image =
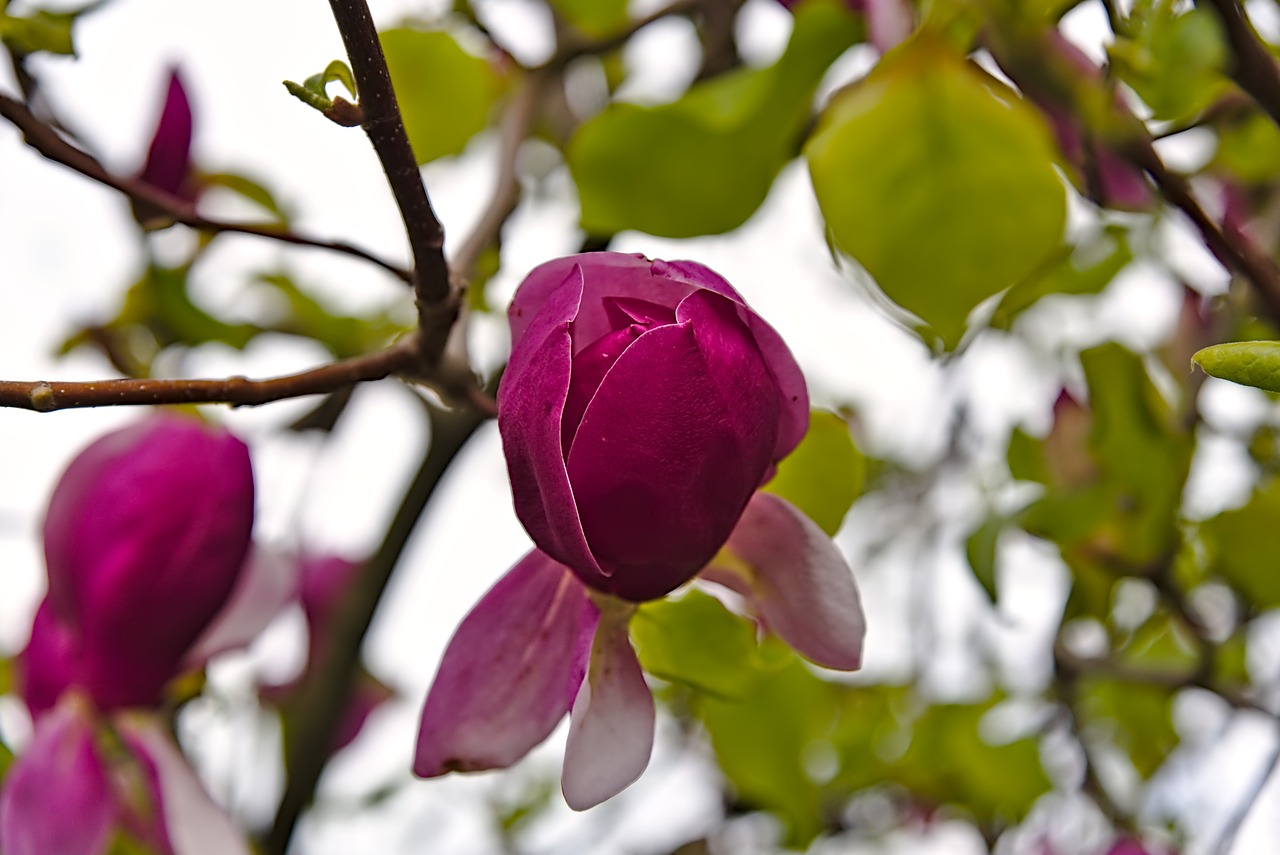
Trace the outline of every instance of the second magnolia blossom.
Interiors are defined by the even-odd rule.
[[[467,615],[450,643],[424,708],[414,769],[421,776],[509,766],[544,739],[568,711],[571,723],[562,784],[567,803],[580,810],[600,803],[635,781],[647,764],[653,740],[654,704],[627,634],[636,603],[664,596],[700,573],[740,593],[752,617],[820,666],[852,670],[860,665],[864,621],[852,573],[834,544],[815,524],[783,499],[757,491],[806,433],[810,405],[803,376],[782,339],[723,278],[697,263],[650,261],[634,254],[594,253],[559,259],[535,269],[517,291],[509,312],[513,352],[498,395],[499,419],[517,515],[537,545]]]

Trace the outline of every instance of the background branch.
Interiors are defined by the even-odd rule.
[[[63,139],[54,129],[37,118],[26,105],[7,96],[0,95],[0,114],[22,132],[26,143],[46,158],[70,168],[99,183],[117,190],[134,200],[156,208],[177,222],[200,231],[216,233],[236,233],[257,236],[295,245],[324,249],[356,257],[375,264],[406,282],[411,280],[410,272],[363,249],[342,241],[328,241],[297,234],[279,226],[233,222],[202,216],[197,212],[194,204],[171,194],[134,176],[121,176],[110,172],[93,156]]]
[[[1209,6],[1215,9],[1223,25],[1231,47],[1234,61],[1231,70],[1232,78],[1265,109],[1276,123],[1280,125],[1280,67],[1268,49],[1263,43],[1248,20],[1242,6],[1235,0],[1197,0],[1197,6]]]
[[[429,449],[408,488],[377,552],[372,556],[344,600],[331,625],[324,655],[313,666],[299,689],[296,708],[306,712],[292,721],[285,756],[286,787],[271,829],[263,845],[267,855],[285,855],[301,813],[311,801],[329,756],[359,664],[362,644],[383,593],[417,523],[440,480],[466,441],[484,421],[486,416],[470,408],[448,411],[429,408],[431,433]]]

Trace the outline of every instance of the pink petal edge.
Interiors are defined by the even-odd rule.
[[[572,809],[580,811],[593,807],[616,795],[636,781],[648,766],[654,739],[655,711],[653,699],[629,639],[628,626],[632,608],[610,612],[602,616],[592,646],[587,677],[582,683],[573,706],[562,777],[562,789],[566,802]]]
[[[725,546],[744,567],[713,564],[706,575],[750,597],[768,626],[801,655],[818,665],[839,670],[857,670],[860,666],[866,625],[856,584],[846,560],[830,538],[816,524],[786,500],[765,492],[756,492]],[[741,574],[744,569],[748,576],[744,585],[737,580],[724,580],[724,572]]]
[[[453,771],[474,771],[511,766],[546,738],[569,709],[571,695],[568,690],[577,666],[576,650],[580,626],[591,608],[582,584],[567,569],[536,548],[520,560],[480,601],[464,619],[450,641],[424,705],[412,771],[420,777],[434,777]]]
[[[154,716],[145,714],[124,714],[117,717],[116,724],[123,740],[136,753],[145,758],[154,774],[158,791],[153,796],[160,809],[160,818],[173,855],[252,855],[246,838],[235,826],[226,812],[214,802],[177,746],[167,732],[162,721]]]

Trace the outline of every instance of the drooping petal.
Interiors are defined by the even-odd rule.
[[[9,771],[0,790],[0,850],[8,855],[101,855],[106,849],[118,815],[105,768],[96,748],[93,717],[80,699],[68,694],[61,704],[38,721],[32,741]]]
[[[586,810],[616,795],[640,777],[648,764],[654,739],[655,710],[652,696],[629,640],[627,628],[632,609],[608,611],[600,620],[592,646],[587,676],[582,683],[573,706],[562,777],[562,788],[567,804],[575,810]]]
[[[233,591],[225,606],[188,653],[183,668],[197,668],[214,656],[229,651],[247,647],[298,594],[300,565],[296,559],[279,551],[255,546],[251,550]]]
[[[592,587],[635,602],[659,597],[691,578],[719,550],[769,466],[777,408],[772,382],[749,335],[726,300],[704,290],[687,298],[680,308],[698,315],[698,320],[646,331],[614,364],[587,409],[569,455],[568,470],[588,541],[602,568],[613,571],[607,579],[579,572]],[[726,387],[739,382],[752,392],[726,401]],[[773,415],[752,409],[758,404],[770,409]]]
[[[510,766],[547,737],[569,708],[568,687],[575,667],[575,651],[581,623],[591,607],[581,583],[567,569],[536,549],[519,561],[477,604],[454,632],[424,705],[413,770],[420,777],[433,777],[452,771],[472,771]]]
[[[19,690],[33,718],[37,719],[56,705],[60,697],[76,680],[79,642],[75,633],[55,616],[46,597],[37,609],[28,645],[18,659]]]
[[[749,596],[769,627],[799,653],[819,665],[839,670],[854,670],[860,667],[865,620],[854,578],[844,558],[832,540],[805,515],[784,499],[761,491],[752,498],[726,546],[741,564],[733,567],[715,566],[709,578],[719,579],[715,571],[745,572],[745,584],[728,583],[732,587]]]
[[[121,715],[116,722],[122,740],[145,766],[149,783],[153,787],[152,802],[158,809],[158,820],[162,840],[167,840],[172,855],[250,855],[251,851],[244,835],[235,826],[226,812],[213,801],[166,730],[163,722],[151,715]]]
[[[561,427],[564,405],[569,390],[573,349],[570,331],[582,295],[583,279],[581,268],[571,267],[562,283],[542,300],[525,307],[538,313],[530,320],[519,314],[515,301],[512,306],[513,336],[517,316],[524,322],[519,343],[513,350],[498,392],[498,422],[509,472],[516,514],[538,547],[552,557],[587,574],[601,572],[587,544],[563,457]]]
[[[606,302],[611,297],[643,300],[673,309],[685,297],[701,286],[689,280],[664,276],[660,271],[662,262],[652,262],[641,255],[608,252],[575,255],[550,261],[534,269],[517,290],[509,309],[513,354],[522,347],[522,341],[533,319],[566,279],[575,266],[586,270],[585,285],[574,321],[573,339],[575,353],[613,329]]]
[[[98,440],[72,462],[53,493],[43,531],[51,603],[54,613],[81,638],[81,683],[100,708],[154,704],[163,684],[175,674],[187,652],[228,599],[245,560],[253,518],[253,483],[248,449],[232,435],[189,418],[165,414],[152,417]]]

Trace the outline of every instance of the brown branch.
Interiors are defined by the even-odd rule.
[[[305,712],[293,720],[285,754],[286,788],[263,850],[270,855],[285,855],[300,815],[311,801],[330,752],[360,660],[360,649],[383,593],[416,524],[445,471],[470,436],[484,421],[484,416],[469,408],[449,411],[430,408],[431,444],[401,503],[377,552],[370,558],[331,624],[323,657],[313,664],[299,691],[296,708]]]
[[[413,280],[423,335],[421,344],[429,362],[437,358],[457,311],[451,304],[454,293],[443,251],[444,231],[432,207],[407,135],[377,31],[365,0],[330,0],[330,5],[350,61],[364,118],[362,125],[381,163],[404,223],[414,262]]]
[[[235,233],[256,236],[290,244],[328,250],[356,257],[375,264],[406,282],[411,280],[410,272],[347,242],[322,240],[298,234],[278,226],[225,221],[200,215],[193,204],[132,176],[121,176],[110,172],[94,157],[66,140],[32,113],[26,105],[7,96],[0,95],[0,115],[9,121],[23,133],[26,143],[46,158],[70,168],[99,183],[119,191],[135,201],[158,209],[177,222],[197,230],[214,233]]]
[[[674,0],[670,4],[632,22],[621,31],[605,38],[571,42],[561,46],[551,58],[537,70],[561,69],[574,59],[581,56],[592,54],[603,54],[620,47],[639,31],[658,21],[671,16],[685,16],[690,15],[709,5],[721,5],[727,0]]]
[[[1165,199],[1186,214],[1199,232],[1206,245],[1222,263],[1250,281],[1268,315],[1280,324],[1280,269],[1272,258],[1264,251],[1243,231],[1236,229],[1223,229],[1204,211],[1184,178],[1169,171],[1147,138],[1129,147],[1128,154],[1132,161],[1149,174]]]
[[[1261,105],[1276,123],[1280,125],[1280,67],[1249,21],[1243,9],[1237,0],[1197,0],[1197,6],[1212,6],[1216,11],[1224,27],[1234,60],[1231,72],[1232,78]]]
[[[365,381],[378,380],[399,372],[411,372],[417,363],[418,353],[414,337],[409,335],[391,348],[326,365],[295,374],[260,380],[238,377],[216,380],[186,379],[112,379],[93,382],[30,381],[0,381],[0,406],[43,412],[65,409],[105,406],[222,403],[238,406],[250,406],[291,398],[331,392]]]

